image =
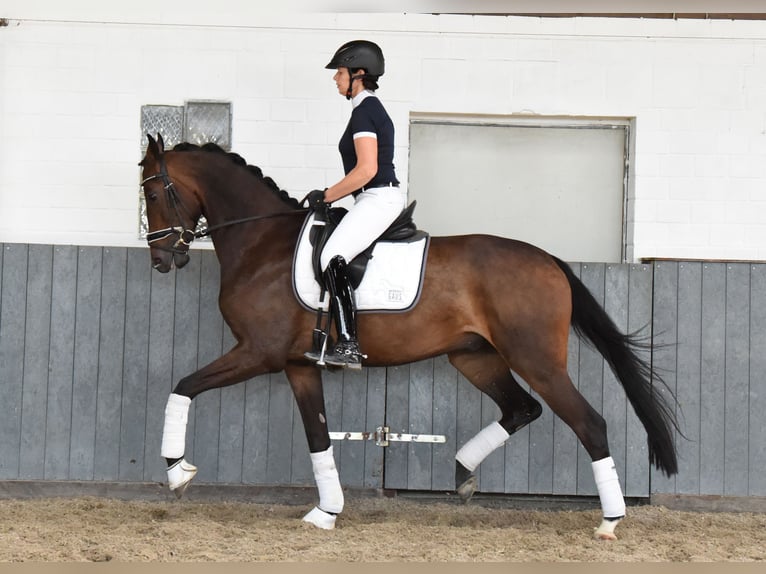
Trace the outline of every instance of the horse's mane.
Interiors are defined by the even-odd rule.
[[[187,142],[183,142],[173,146],[173,151],[202,151],[222,154],[228,157],[234,163],[238,165],[243,166],[261,181],[266,184],[269,189],[285,202],[297,209],[301,207],[300,202],[291,196],[284,190],[282,190],[272,178],[268,176],[264,176],[262,170],[258,167],[253,165],[249,165],[240,155],[233,152],[228,152],[216,144],[211,142],[206,143],[201,146]]]

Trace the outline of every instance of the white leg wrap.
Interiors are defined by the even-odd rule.
[[[319,509],[327,513],[332,513],[336,514],[342,512],[344,505],[344,497],[340,483],[338,474],[333,455],[333,447],[331,446],[325,451],[314,453],[310,453],[311,460],[316,483],[319,494]]]
[[[612,457],[608,457],[592,463],[592,467],[601,505],[605,519],[613,519],[620,518],[625,516],[626,508],[617,473]]]
[[[185,440],[189,409],[191,402],[190,398],[171,393],[168,399],[165,411],[165,417],[161,451],[161,456],[165,458],[179,458],[183,457],[185,450]]]
[[[507,441],[510,435],[499,423],[495,421],[483,429],[474,437],[465,444],[456,454],[455,458],[459,462],[467,469],[473,472],[484,459],[496,449]]]

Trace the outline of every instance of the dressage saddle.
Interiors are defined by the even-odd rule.
[[[412,201],[383,233],[374,242],[347,264],[348,275],[352,288],[357,289],[362,280],[375,246],[379,242],[411,242],[418,241],[427,234],[423,231],[418,230],[413,219],[413,214],[417,201]],[[319,283],[323,285],[320,257],[322,251],[327,241],[334,230],[347,213],[347,209],[339,207],[315,211],[315,219],[325,221],[325,226],[313,226],[310,232],[309,238],[313,247],[312,254],[312,265],[315,277]]]

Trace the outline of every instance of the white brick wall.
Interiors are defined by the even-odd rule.
[[[415,14],[215,14],[134,9],[115,18],[99,10],[60,14],[23,8],[20,1],[7,15],[19,17],[0,30],[0,241],[137,246],[137,216],[140,107],[145,104],[181,104],[188,99],[219,99],[233,102],[233,148],[298,198],[314,187],[331,184],[342,175],[336,145],[349,113],[348,103],[338,95],[325,64],[338,44],[357,36],[379,41],[386,53],[388,68],[379,91],[397,125],[397,165],[401,178],[407,175],[409,113],[418,112],[636,117],[634,205],[629,226],[634,257],[766,259],[766,22],[678,20],[516,18]]]

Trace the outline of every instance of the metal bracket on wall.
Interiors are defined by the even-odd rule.
[[[385,447],[389,446],[389,442],[414,442],[429,443],[433,444],[438,443],[446,443],[446,436],[442,435],[420,434],[396,433],[392,433],[389,427],[385,426],[380,426],[373,432],[329,432],[331,440],[360,440],[365,441],[370,440],[374,441],[377,446]]]

